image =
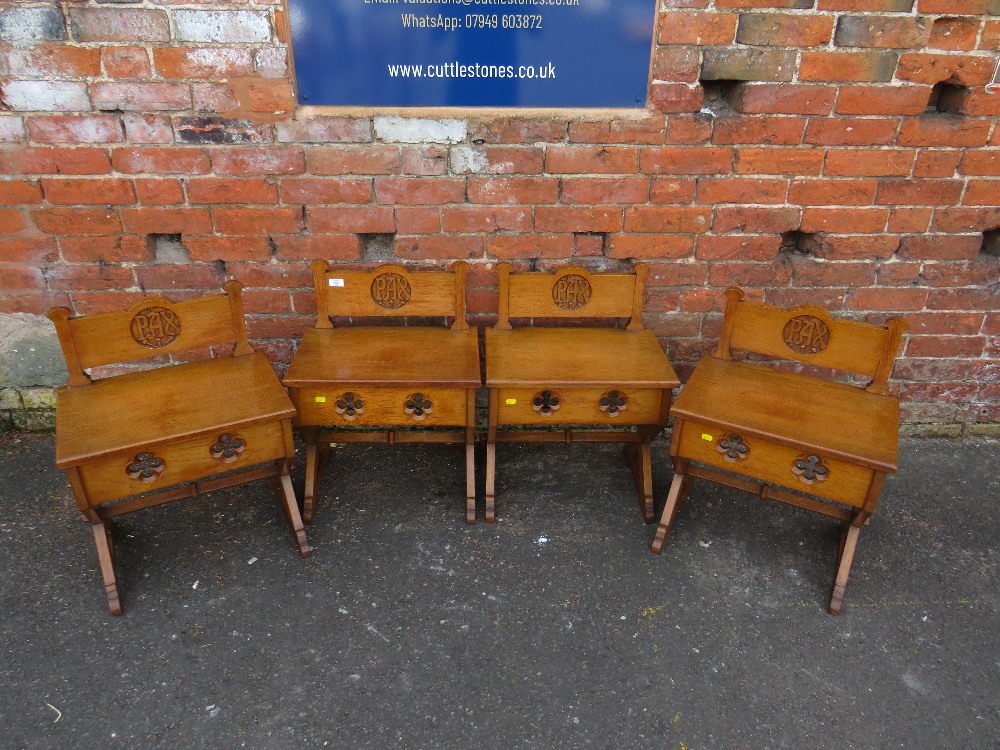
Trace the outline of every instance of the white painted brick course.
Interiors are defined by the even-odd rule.
[[[245,11],[175,10],[172,15],[176,31],[176,40],[183,42],[250,43],[271,41],[271,29],[267,14],[261,12]]]
[[[466,139],[468,127],[466,120],[408,118],[393,116],[378,116],[373,119],[376,137],[385,142],[410,143],[460,143]]]
[[[86,111],[92,109],[85,82],[72,81],[16,80],[5,82],[0,90],[0,101],[10,109],[23,112],[40,111]]]

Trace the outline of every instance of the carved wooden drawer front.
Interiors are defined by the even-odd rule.
[[[126,497],[254,464],[284,457],[284,441],[281,423],[272,423],[201,435],[181,442],[141,452],[132,451],[89,462],[80,467],[81,476],[89,497],[101,498],[101,502]]]
[[[467,391],[462,388],[413,388],[355,387],[334,386],[329,388],[300,388],[298,392],[299,423],[303,425],[346,426],[449,426],[464,425],[466,421]]]
[[[573,424],[628,425],[657,423],[659,419],[661,393],[660,389],[594,388],[563,388],[541,386],[537,388],[499,388],[498,424]]]
[[[804,492],[858,507],[862,506],[873,472],[868,468],[750,436],[684,419],[680,454],[696,461],[752,477],[761,481]]]

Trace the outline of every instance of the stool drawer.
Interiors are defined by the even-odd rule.
[[[497,424],[541,425],[546,424],[615,425],[660,424],[661,389],[551,388],[541,386],[536,388],[499,388]]]
[[[299,424],[309,426],[429,427],[440,426],[463,426],[467,423],[468,391],[463,388],[388,388],[365,386],[338,386],[328,388],[299,388],[297,394]]]
[[[748,437],[732,431],[685,419],[682,423],[679,456],[772,484],[799,491],[857,507],[862,507],[873,475],[873,469],[754,437]]]
[[[201,479],[242,467],[286,457],[283,427],[279,421],[193,437],[174,444],[160,446],[144,451],[127,451],[80,465],[80,475],[91,503],[95,505],[176,484]]]

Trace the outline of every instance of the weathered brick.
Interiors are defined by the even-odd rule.
[[[913,174],[916,177],[951,177],[955,175],[960,160],[962,155],[960,151],[954,151],[946,149],[934,150],[925,149],[918,152]]]
[[[696,112],[701,108],[704,100],[704,93],[701,86],[687,83],[668,83],[660,81],[652,81],[649,97],[651,106],[657,111],[667,114]]]
[[[344,206],[331,206],[327,207],[306,207],[306,226],[312,233],[343,233],[347,232],[368,233],[390,233],[395,231],[394,214],[391,208],[379,206],[364,206],[360,207]]]
[[[260,234],[237,236],[202,236],[184,234],[183,239],[184,245],[188,249],[191,260],[199,262],[224,261],[242,261],[265,262],[271,259],[271,249],[267,237]],[[244,294],[246,306],[251,309],[261,309],[258,307],[251,307],[250,302]]]
[[[532,147],[492,146],[480,147],[453,146],[450,150],[450,166],[453,174],[524,174],[537,175],[543,173],[544,163],[544,152],[540,148]]]
[[[1000,1],[996,0],[919,0],[917,10],[921,13],[959,15],[964,14],[979,15],[988,14],[993,15],[1000,14]]]
[[[732,286],[749,287],[756,287],[788,284],[791,278],[791,269],[787,263],[730,262],[713,264],[709,272],[709,285],[720,288],[727,288]]]
[[[37,116],[29,118],[26,123],[32,140],[43,143],[115,143],[123,141],[123,131],[119,119],[112,115],[66,115],[64,116]]]
[[[183,265],[175,264],[153,264],[136,267],[136,278],[144,290],[172,290],[191,289],[196,290],[219,289],[225,281],[225,271],[215,264],[192,264]]]
[[[655,178],[651,181],[650,194],[650,202],[654,204],[690,204],[694,199],[696,180],[688,178]]]
[[[131,181],[119,178],[43,178],[41,182],[46,199],[50,204],[61,205],[91,204],[96,205],[119,205],[135,203],[136,197]]]
[[[492,235],[487,238],[486,251],[490,256],[502,259],[535,258],[565,258],[573,256],[573,234],[533,235]]]
[[[1000,180],[980,179],[969,180],[966,192],[963,201],[964,205],[981,206],[992,206],[1000,202]]]
[[[943,358],[966,357],[981,357],[986,341],[985,337],[979,336],[909,336],[904,354],[909,357],[934,357]]]
[[[101,74],[101,50],[94,48],[85,48],[52,44],[39,44],[25,47],[14,47],[7,52],[7,74],[12,77],[24,76],[29,77],[64,76],[76,77],[89,76],[97,76]]]
[[[83,42],[123,42],[134,41],[165,42],[170,40],[170,31],[166,13],[161,10],[130,8],[86,8],[71,8],[69,12],[70,27],[75,40]]]
[[[441,230],[441,221],[440,210],[436,207],[396,207],[395,212],[396,231],[400,234],[439,234]]]
[[[254,67],[257,75],[264,78],[287,78],[289,74],[288,69],[287,53],[284,48],[265,47],[253,50]]]
[[[539,119],[515,117],[511,118],[502,118],[470,121],[468,135],[469,141],[495,144],[506,143],[552,143],[562,141],[566,134],[567,127],[565,123],[555,120],[539,118]]]
[[[206,177],[187,180],[187,193],[190,203],[209,204],[277,204],[277,190],[275,185],[262,178],[224,178]]]
[[[432,146],[406,146],[401,149],[402,165],[402,174],[424,176],[442,176],[448,174],[449,156],[449,151],[447,147],[434,145]]]
[[[853,51],[802,51],[798,78],[803,81],[852,82],[887,82],[893,79],[898,60],[898,54],[892,51],[880,50],[867,50],[863,52]]]
[[[823,165],[823,152],[818,150],[774,147],[770,148],[737,148],[733,168],[736,174],[757,174],[796,175],[819,174]]]
[[[148,114],[124,114],[122,118],[127,140],[134,144],[164,144],[173,142],[173,132],[171,122],[168,117]]]
[[[613,234],[608,236],[607,245],[607,257],[615,258],[660,259],[670,258],[672,259],[690,257],[694,248],[694,240],[691,236],[684,234],[665,234],[661,235],[649,234],[638,235],[620,234]]]
[[[833,16],[797,14],[799,15],[770,13],[765,14],[743,13],[740,17],[735,41],[743,44],[794,47],[813,47],[825,44],[830,41],[833,29]]]
[[[773,260],[777,255],[781,242],[780,235],[763,235],[737,234],[739,235],[702,235],[698,237],[696,256],[698,260],[707,261],[762,261]]]
[[[924,289],[872,287],[868,288],[854,289],[848,299],[847,308],[853,310],[908,311],[922,309],[926,301],[928,292]]]
[[[658,47],[654,50],[652,65],[652,76],[654,80],[666,80],[672,82],[694,82],[698,80],[700,56],[696,47]]]
[[[182,186],[180,181],[176,179],[136,178],[134,181],[136,193],[139,202],[145,205],[176,205],[184,202],[184,195]]]
[[[921,271],[921,281],[929,287],[948,288],[958,291],[983,292],[996,298],[1000,293],[996,291],[994,282],[1000,275],[1000,258],[988,254],[980,253],[974,259],[962,261],[949,260],[924,262]],[[958,287],[979,287],[975,289],[958,290]]]
[[[887,228],[889,232],[900,233],[925,232],[929,227],[933,209],[926,207],[921,208],[899,207],[891,207],[890,216]]]
[[[796,286],[807,287],[837,287],[854,288],[874,285],[875,281],[875,264],[864,262],[838,261],[834,262],[794,254],[788,259],[793,268],[793,282]]]
[[[402,259],[464,259],[481,257],[485,250],[484,238],[475,236],[452,237],[436,236],[424,236],[414,237],[397,237],[395,243],[395,254]]]
[[[980,310],[976,312],[909,312],[906,317],[912,333],[916,335],[929,334],[954,335],[971,335],[978,334],[983,329],[984,315]],[[906,378],[911,379],[913,375],[907,374]]]
[[[39,147],[19,149],[13,153],[13,163],[15,170],[23,174],[99,174],[108,173],[111,168],[111,162],[105,149],[90,147],[67,148],[61,147]]]
[[[0,255],[3,263],[23,263],[31,265],[37,265],[41,263],[51,263],[59,260],[59,255],[55,240],[50,237],[37,236],[33,237],[5,237],[2,241]],[[4,282],[0,282],[1,287]]]
[[[307,178],[287,178],[281,181],[280,195],[283,203],[325,204],[340,203],[369,203],[373,198],[372,180],[359,178]]]
[[[876,182],[872,180],[842,179],[837,180],[823,179],[793,179],[788,197],[788,203],[806,205],[847,205],[858,206],[873,205],[876,190]]]
[[[25,135],[24,122],[20,116],[0,115],[0,143],[18,142],[24,140]]]
[[[900,146],[932,146],[971,147],[982,146],[987,143],[992,125],[989,120],[948,117],[935,117],[931,116],[905,121],[901,128],[898,140]]]
[[[146,112],[160,110],[181,110],[190,108],[192,104],[191,89],[183,84],[152,82],[97,82],[90,85],[91,98],[97,110],[117,110],[135,112]]]
[[[902,238],[898,253],[899,257],[903,259],[936,260],[970,260],[976,258],[979,253],[982,241],[979,233],[970,235],[928,235],[910,236]]]
[[[991,57],[937,53],[910,52],[901,54],[895,77],[900,80],[933,85],[943,81],[960,86],[983,86],[991,80],[995,66],[995,59]]]
[[[764,145],[795,145],[801,143],[805,127],[806,119],[797,117],[763,118],[752,116],[720,116],[716,120],[711,142],[717,145],[751,144]]]
[[[722,203],[774,204],[784,203],[788,190],[788,181],[784,179],[728,178],[712,178],[702,177],[697,182],[697,199],[700,204],[711,205]]]
[[[41,203],[42,195],[39,184],[35,181],[21,180],[6,180],[0,182],[0,205],[29,204]]]
[[[404,178],[382,177],[375,179],[375,191],[377,202],[384,204],[406,204],[435,205],[445,203],[461,203],[465,201],[465,181],[461,179],[445,178],[437,178],[433,180],[424,180],[417,178]]]
[[[489,233],[499,231],[530,232],[533,227],[533,213],[530,207],[463,206],[448,206],[442,209],[442,227],[445,232],[468,233]]]
[[[829,146],[846,146],[887,145],[894,142],[900,122],[894,118],[867,119],[851,118],[812,118],[805,129],[804,143]]]
[[[664,116],[652,113],[637,119],[611,118],[605,117],[595,121],[584,121],[569,123],[568,140],[572,143],[633,144],[656,145],[662,143],[665,120]],[[495,153],[505,153],[506,149],[493,149]]]
[[[716,7],[721,8],[746,9],[799,9],[803,10],[812,8],[815,0],[716,0]]]
[[[118,210],[70,208],[50,208],[32,212],[32,217],[38,229],[47,234],[64,235],[120,234],[122,227]]]
[[[203,149],[191,148],[139,147],[137,148],[118,148],[113,151],[112,161],[116,170],[126,173],[183,174],[197,174],[208,173],[210,166],[209,158]]]
[[[624,228],[626,232],[662,234],[663,233],[700,233],[709,230],[711,212],[709,208],[680,206],[672,207],[652,207],[638,206],[624,210]]]
[[[235,235],[249,235],[254,234],[263,235],[275,233],[282,234],[292,234],[302,230],[303,216],[301,207],[269,207],[265,208],[227,207],[225,208],[212,208],[213,221],[215,229],[219,233]]]
[[[890,235],[880,234],[867,235],[861,234],[840,235],[836,234],[824,234],[821,243],[814,253],[816,258],[832,261],[873,260],[884,260],[892,257],[897,251],[900,241],[899,237]]]
[[[930,88],[923,86],[841,86],[835,110],[838,114],[859,115],[919,115],[925,111],[930,94]]]
[[[615,232],[622,230],[622,212],[621,208],[605,207],[594,207],[582,208],[541,206],[535,209],[535,229],[540,232]]]
[[[212,231],[212,224],[208,210],[203,208],[123,208],[122,213],[122,222],[127,232],[135,234],[165,234],[184,233],[207,234]]]
[[[21,210],[4,208],[0,208],[0,235],[17,233],[27,228],[27,223],[24,214]]]
[[[967,51],[975,49],[980,28],[980,23],[978,19],[966,18],[946,17],[935,19],[932,25],[931,34],[928,46],[932,48],[960,51]]]
[[[50,80],[8,80],[0,84],[0,104],[9,109],[22,112],[43,111],[89,111],[91,107],[86,84],[78,81]]]
[[[1000,227],[1000,207],[989,206],[980,208],[939,208],[935,210],[931,227],[937,231],[949,233],[959,233],[980,232]]]
[[[963,182],[959,180],[941,180],[922,179],[918,180],[898,180],[882,181],[879,185],[876,203],[882,205],[906,204],[911,205],[953,205],[957,204],[963,188]]]
[[[555,174],[634,174],[637,170],[637,149],[633,147],[594,146],[570,146],[561,148],[551,148],[546,152],[545,167],[547,172]]]
[[[174,131],[177,141],[184,143],[205,144],[254,144],[267,142],[270,138],[270,132],[267,126],[255,124],[251,120],[225,118],[214,116],[179,116],[174,118]]]
[[[734,106],[740,112],[754,114],[784,114],[827,115],[832,111],[837,94],[835,87],[795,84],[745,84],[738,87]]]
[[[306,149],[306,158],[309,172],[315,175],[372,175],[395,174],[401,170],[401,161],[400,148],[393,146],[381,146],[373,145],[365,148],[351,147],[313,148]]]
[[[711,228],[715,234],[724,234],[730,232],[743,232],[753,234],[779,234],[798,229],[801,222],[801,209],[794,207],[767,207],[727,206],[716,209]]]
[[[0,277],[0,288],[9,291],[29,291],[44,288],[44,278],[40,269],[20,266],[13,264],[6,264],[3,268],[3,273]]]
[[[266,42],[271,40],[271,27],[266,12],[243,10],[175,10],[172,14],[177,33],[176,40],[182,42],[243,43]]]
[[[591,178],[565,178],[561,181],[560,202],[567,204],[624,204],[647,203],[650,188],[648,178],[637,177],[621,178]]]
[[[66,39],[67,35],[65,20],[59,7],[53,5],[38,7],[22,7],[12,5],[0,8],[0,42],[8,42],[19,43]]]
[[[305,171],[305,161],[302,147],[293,146],[274,146],[263,148],[249,148],[219,149],[211,151],[211,159],[213,171],[219,174],[236,176],[270,174],[299,174]]]
[[[808,232],[867,233],[876,233],[884,231],[888,217],[888,210],[884,208],[827,208],[805,207],[802,214],[801,231]]]
[[[824,174],[828,176],[861,176],[874,177],[905,176],[909,175],[915,160],[915,152],[911,149],[832,149],[827,152]]]
[[[357,234],[290,235],[275,234],[271,238],[276,248],[275,257],[280,260],[307,260],[318,259],[352,261],[361,260],[361,243]],[[302,310],[297,298],[295,308],[297,312],[315,312],[315,308]],[[312,299],[314,295],[310,294],[308,298]]]
[[[658,44],[669,45],[681,45],[688,44],[704,46],[713,45],[727,45],[734,41],[739,15],[734,13],[723,13],[707,11],[679,11],[661,13],[658,35]]]
[[[214,48],[196,47],[158,47],[153,49],[153,58],[156,69],[165,78],[191,78],[214,79],[250,75],[253,71],[253,61],[249,49],[234,47],[218,47]]]
[[[710,47],[704,49],[701,76],[702,80],[776,81],[790,81],[793,77],[796,61],[796,53],[791,50],[741,48],[726,48]]]
[[[843,16],[839,18],[834,38],[835,45],[843,47],[899,48],[904,49],[920,48],[926,46],[930,36],[930,21],[921,17],[904,17],[860,15],[856,16]]]
[[[641,149],[639,162],[641,173],[662,174],[712,174],[729,173],[732,162],[732,150],[724,148],[704,148],[696,149],[673,147],[652,147]]]
[[[46,275],[49,288],[55,290],[81,291],[124,289],[134,285],[134,276],[131,268],[107,264],[93,265],[83,265],[55,266],[49,269]]]
[[[147,50],[142,47],[115,46],[104,48],[101,52],[101,57],[105,72],[109,77],[117,79],[134,78],[151,78],[151,67]]]

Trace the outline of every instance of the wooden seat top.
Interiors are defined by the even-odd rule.
[[[671,408],[671,413],[777,443],[813,451],[886,472],[896,472],[899,414],[899,404],[895,397],[875,394],[853,386],[796,373],[776,370],[757,364],[708,357],[701,361]]]
[[[295,411],[267,358],[256,353],[176,365],[106,378],[85,386],[57,389],[56,466],[62,469],[102,456],[135,448],[150,448],[182,438],[292,417]]]
[[[486,386],[535,386],[592,387],[615,386],[674,388],[679,385],[679,380],[652,331],[602,328],[522,328],[507,330],[486,329]]]
[[[425,327],[365,326],[344,328],[306,329],[283,382],[288,387],[326,386],[332,384],[407,387],[417,384],[432,386],[477,387],[481,382],[477,333],[475,329],[453,329]]]

